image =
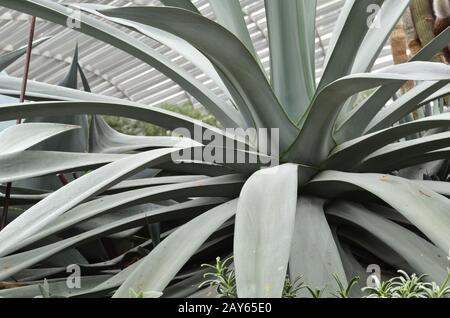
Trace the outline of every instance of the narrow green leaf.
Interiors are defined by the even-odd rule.
[[[329,85],[317,94],[302,122],[302,129],[298,137],[286,155],[286,159],[295,162],[316,166],[324,160],[335,145],[332,135],[335,123],[343,103],[346,99],[359,92],[382,85],[386,85],[407,80],[448,80],[450,77],[450,67],[439,63],[421,62],[410,63],[397,65],[386,68],[379,72],[363,74],[353,74],[340,79]]]
[[[118,298],[128,298],[128,292],[130,288],[135,290],[150,291],[157,291],[162,292],[182,267],[202,244],[226,221],[235,214],[237,205],[237,198],[212,209],[182,226],[166,238],[155,248],[151,252],[134,270],[123,283],[116,292],[113,297]]]
[[[146,7],[127,7],[118,9],[101,11],[105,15],[122,18],[159,28],[182,38],[193,45],[214,63],[215,67],[228,79],[225,83],[229,89],[242,114],[247,121],[253,122],[255,128],[278,128],[280,135],[280,149],[286,149],[298,134],[298,130],[288,117],[280,105],[269,84],[253,56],[239,40],[230,32],[216,23],[197,14],[189,13],[188,11],[170,8]]]
[[[447,84],[449,81],[443,81],[435,82],[425,82],[415,87],[403,95],[391,104],[382,109],[370,122],[364,133],[369,133],[386,128],[394,124],[404,117],[418,108],[419,108],[420,102]]]
[[[28,46],[24,46],[20,48],[10,52],[4,53],[0,56],[0,72],[7,68],[10,65],[25,54]],[[51,38],[49,37],[45,37],[34,41],[32,46],[35,47],[42,43],[43,43],[49,39]]]
[[[315,34],[316,0],[292,0],[276,1],[266,0],[265,4],[268,26],[270,43],[271,81],[275,93],[279,99],[281,104],[292,120],[299,118],[307,109],[315,93]],[[217,0],[221,3],[226,1]]]
[[[311,191],[326,196],[337,196],[350,190],[363,189],[375,195],[387,203],[399,212],[421,231],[435,244],[443,251],[448,251],[450,247],[450,215],[448,212],[450,208],[450,200],[422,186],[413,183],[405,179],[389,175],[344,173],[335,171],[325,171],[317,176],[307,187]]]
[[[0,247],[0,255],[4,256],[10,252],[17,249],[23,240],[41,230],[53,220],[73,207],[123,180],[141,170],[164,161],[173,153],[178,150],[168,149],[159,149],[138,154],[131,157],[114,162],[81,177],[71,182],[30,208],[9,224],[0,232],[0,240],[2,243]]]
[[[407,261],[410,266],[420,274],[428,274],[432,280],[439,280],[446,275],[446,261],[444,252],[416,234],[409,230],[395,223],[377,215],[376,211],[372,212],[364,208],[363,206],[350,203],[341,202],[331,206],[326,210],[327,214],[343,219],[352,224],[362,228],[374,235],[378,239],[385,243]]]
[[[24,124],[12,126],[0,132],[0,151],[1,155],[25,150],[37,144],[54,136],[79,128],[77,126],[58,124],[36,123],[30,123],[28,124]]]
[[[383,147],[393,142],[416,133],[436,128],[446,128],[450,126],[450,114],[441,114],[433,116],[392,127],[367,135],[354,139],[337,146],[331,153],[325,164],[327,169],[343,170],[352,169],[363,159],[370,154]]]
[[[340,143],[360,136],[374,116],[379,112],[401,87],[405,82],[400,82],[385,86],[380,88],[360,105],[354,108],[351,112],[346,115],[343,114],[342,119],[336,126],[335,138]],[[449,27],[437,36],[430,42],[410,60],[410,62],[419,61],[428,61],[444,47],[448,44],[448,39],[450,35],[450,27]]]
[[[324,200],[317,198],[301,196],[297,203],[297,210],[295,218],[295,225],[289,262],[289,273],[292,280],[302,275],[305,284],[314,288],[325,288],[328,297],[331,297],[331,293],[335,291],[331,273],[335,273],[344,285],[347,285],[347,280],[340,256],[330,228],[325,217],[324,208]],[[308,296],[307,291],[301,296]]]

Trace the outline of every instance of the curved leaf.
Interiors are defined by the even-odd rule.
[[[424,239],[396,223],[383,218],[359,205],[348,203],[337,203],[327,208],[326,213],[345,220],[368,231],[380,240],[384,242],[408,262],[413,269],[418,273],[430,275],[431,279],[435,281],[440,281],[445,275],[446,271],[445,269],[447,264],[444,252]]]
[[[279,99],[281,104],[292,120],[299,118],[307,109],[314,95],[316,86],[315,71],[315,34],[316,0],[290,0],[276,1],[266,0],[265,3],[269,35],[271,71],[271,82],[275,93]],[[216,0],[219,2],[228,2],[226,1]]]
[[[418,132],[424,131],[435,128],[446,128],[450,126],[450,114],[440,114],[396,126],[377,132],[354,139],[337,146],[331,153],[325,165],[327,169],[344,170],[350,170],[354,168],[356,164],[370,154],[383,147],[393,142]]]
[[[68,153],[60,152],[33,151],[25,151],[21,152],[17,152],[4,155],[0,155],[0,183],[5,183],[58,173],[80,171],[96,168],[114,161],[129,157],[129,155],[101,154]]]
[[[227,79],[225,83],[242,114],[247,121],[253,122],[255,128],[278,128],[280,132],[280,147],[285,150],[297,135],[298,131],[294,124],[290,121],[280,105],[269,84],[253,56],[241,42],[230,32],[221,26],[208,19],[184,10],[169,8],[145,7],[127,7],[118,9],[100,11],[105,15],[122,18],[159,28],[182,38],[193,45],[206,56]]]
[[[301,196],[297,203],[297,210],[295,218],[295,224],[290,257],[289,262],[289,273],[292,281],[301,276],[304,280],[305,284],[313,288],[326,288],[329,297],[331,297],[330,293],[334,292],[333,280],[331,274],[336,274],[344,285],[347,285],[347,280],[338,249],[327,221],[325,217],[324,208],[325,201],[321,199],[311,197]],[[307,296],[305,291],[302,295]]]
[[[226,221],[234,215],[237,207],[237,198],[212,209],[199,216],[182,226],[166,238],[141,261],[116,292],[113,297],[118,298],[128,298],[130,289],[142,291],[151,291],[162,292],[182,267],[202,244]]]
[[[249,178],[242,189],[237,208],[234,242],[234,255],[237,293],[240,298],[257,297],[281,297],[283,289],[289,259],[291,242],[293,237],[297,195],[297,165],[287,164],[281,166],[262,170],[255,173]]]
[[[174,50],[187,59],[213,80],[230,99],[231,97],[225,85],[212,64],[207,58],[191,45],[182,39],[162,30],[138,23],[133,22],[123,19],[106,16],[96,10],[101,10],[114,9],[115,7],[106,5],[87,3],[71,4],[71,7],[74,7],[108,20],[133,29],[165,45]],[[245,127],[246,125],[242,117],[239,113],[232,105],[227,103],[223,100],[216,98],[214,103],[206,105],[207,109],[221,122],[223,126],[231,128],[236,126]]]
[[[27,50],[27,46],[24,46],[20,48],[10,52],[4,53],[0,56],[0,72],[6,69],[6,68],[17,60],[25,54]],[[49,37],[44,37],[33,42],[32,47],[35,47],[51,38]]]
[[[59,134],[80,128],[76,126],[59,124],[37,123],[33,123],[29,124],[25,123],[24,124],[12,126],[0,132],[0,154],[3,155],[10,153],[22,151],[27,149],[41,142]]]
[[[403,95],[391,104],[382,109],[371,121],[365,131],[365,133],[369,133],[386,128],[394,124],[418,108],[421,101],[447,84],[449,81],[441,81],[437,82],[425,82],[415,87]]]
[[[163,213],[166,220],[170,220],[178,218],[182,215],[189,217],[195,216],[204,211],[224,201],[223,199],[212,199],[199,199],[178,204],[169,207],[165,207],[126,218],[120,220],[100,227],[90,231],[50,244],[30,250],[0,258],[0,279],[5,279],[16,273],[37,263],[70,247],[76,246],[88,241],[115,233],[141,225],[146,222],[152,223],[152,219],[158,216],[160,220]]]
[[[81,27],[76,29],[85,34],[107,43],[126,52],[152,66],[173,80],[196,98],[202,104],[206,107],[210,105],[214,106],[223,103],[221,99],[207,88],[190,74],[163,55],[157,52],[150,47],[128,34],[104,22],[82,13],[74,15],[74,10],[48,0],[25,0],[21,1],[11,0],[6,0],[1,3],[5,7],[39,17],[61,25],[66,26],[68,18],[77,20]]]
[[[39,231],[60,215],[82,202],[112,186],[141,170],[155,165],[168,159],[169,156],[177,150],[169,149],[160,149],[138,154],[109,164],[73,181],[44,199],[30,208],[9,224],[0,232],[0,256],[6,255],[10,252],[17,249],[23,240]]]
[[[346,173],[334,171],[325,171],[312,180],[307,187],[308,190],[326,196],[335,196],[351,190],[363,189],[375,195],[390,205],[400,213],[419,229],[435,244],[443,251],[448,251],[450,247],[450,212],[450,200],[422,186],[413,183],[405,179],[388,175],[370,174],[362,174]]]
[[[350,74],[355,57],[369,29],[368,19],[370,13],[367,9],[372,5],[381,6],[385,0],[347,0],[340,14],[339,19],[333,32],[334,37],[330,41],[329,47],[325,61],[324,71],[318,87],[319,91],[331,83],[344,76]],[[373,50],[379,50],[376,46]]]
[[[0,109],[0,120],[5,120],[14,119],[19,113],[26,117],[30,117],[43,114],[47,115],[63,115],[86,114],[111,115],[135,119],[152,123],[170,130],[185,128],[190,132],[191,136],[198,136],[203,137],[204,131],[209,131],[214,137],[223,138],[233,143],[237,141],[238,145],[245,148],[245,141],[237,137],[226,132],[197,120],[193,120],[188,117],[156,107],[148,107],[143,105],[126,103],[80,102],[37,102],[33,103],[1,105]]]
[[[114,211],[118,209],[122,209],[142,203],[153,202],[157,202],[170,199],[176,200],[177,199],[184,200],[190,197],[209,197],[213,196],[220,197],[236,197],[242,186],[243,182],[242,178],[236,175],[213,178],[207,178],[203,180],[134,190],[98,198],[79,205],[56,218],[40,231],[23,240],[20,244],[22,246],[27,246],[41,239],[69,228],[74,225],[102,214],[109,211]]]
[[[410,157],[415,157],[418,155],[433,151],[434,150],[439,150],[446,147],[450,147],[450,132],[446,132],[423,137],[412,140],[395,143],[384,147],[373,153],[367,157],[360,163],[356,169],[363,172],[370,171],[377,171],[381,172],[390,171],[391,167],[404,168],[406,167],[399,166],[399,162],[406,160]]]
[[[405,82],[399,82],[380,88],[361,104],[348,114],[343,116],[343,118],[336,126],[335,138],[338,142],[342,142],[360,136],[374,116],[379,112],[401,87]],[[417,61],[427,61],[429,60],[444,47],[448,44],[448,39],[450,35],[450,27],[449,27],[438,35],[411,59],[410,62]]]
[[[98,116],[93,116],[90,127],[90,152],[97,153],[125,153],[138,150],[146,150],[159,148],[180,147],[184,144],[201,146],[201,144],[189,139],[177,137],[165,136],[132,136],[117,132],[106,123],[102,117]]]
[[[410,63],[397,65],[386,68],[379,72],[364,74],[355,74],[340,79],[329,85],[317,94],[309,109],[309,112],[304,116],[302,129],[298,137],[295,142],[290,148],[286,155],[286,159],[296,162],[316,166],[324,160],[335,145],[332,135],[335,122],[343,102],[354,94],[377,86],[390,84],[407,80],[448,80],[450,77],[450,67],[439,63],[423,62]]]

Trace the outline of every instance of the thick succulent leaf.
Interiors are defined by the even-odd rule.
[[[67,249],[95,239],[126,230],[147,223],[153,223],[155,219],[171,220],[180,218],[182,216],[187,218],[196,216],[206,210],[220,203],[224,203],[224,199],[220,199],[202,198],[154,210],[142,213],[107,224],[93,230],[86,232],[80,234],[55,243],[42,246],[34,249],[0,258],[0,279],[5,279],[18,272]]]
[[[185,128],[190,132],[191,136],[196,136],[200,133],[201,138],[206,130],[214,136],[222,138],[234,143],[237,139],[241,147],[245,147],[244,142],[237,137],[226,132],[197,120],[169,111],[160,108],[147,106],[136,104],[123,103],[79,102],[36,102],[34,103],[15,104],[3,105],[0,108],[0,120],[16,119],[15,118],[19,112],[24,117],[28,117],[45,114],[52,115],[96,114],[101,115],[111,115],[144,121],[172,130],[181,128]]]
[[[388,39],[394,27],[402,16],[404,11],[409,7],[410,0],[398,0],[396,1],[385,1],[378,13],[377,18],[377,22],[381,27],[375,27],[369,28],[365,37],[361,44],[355,57],[351,72],[352,74],[354,73],[369,72]]]
[[[297,195],[297,165],[287,164],[277,167],[258,171],[249,178],[242,189],[237,209],[234,242],[234,256],[236,275],[236,285],[239,298],[256,297],[260,298],[269,297],[281,298],[289,259],[291,242],[293,237]]]
[[[138,150],[146,150],[159,148],[180,147],[184,144],[194,144],[200,146],[201,144],[189,139],[179,137],[163,136],[133,136],[120,133],[109,126],[101,116],[93,116],[90,127],[90,152],[97,153],[126,153]]]
[[[34,204],[41,200],[47,196],[46,194],[37,195],[37,194],[33,195],[13,194],[9,196],[8,202],[10,206]],[[5,201],[5,198],[2,192],[0,198],[0,204],[3,205]]]
[[[372,254],[390,266],[395,269],[401,269],[411,273],[416,271],[405,259],[393,250],[391,246],[380,240],[369,232],[359,227],[352,224],[345,223],[346,221],[342,219],[338,219],[330,214],[327,216],[333,220],[333,222],[340,224],[339,231],[339,236],[346,240],[349,244],[355,245]],[[385,274],[381,271],[380,276],[382,281]],[[359,250],[353,249],[353,251],[357,256]],[[365,274],[359,277],[367,277],[369,274]],[[367,286],[364,280],[362,288]],[[435,249],[437,248],[431,244],[428,244]]]
[[[247,26],[244,15],[239,0],[230,0],[226,1],[218,0],[209,0],[209,2],[219,23],[226,28],[236,36],[245,46],[253,55],[259,62],[259,58],[256,52],[251,39]],[[261,68],[263,66],[260,64]],[[263,72],[265,70],[262,68]]]
[[[137,266],[129,277],[124,282],[116,292],[113,297],[118,298],[128,298],[130,288],[144,292],[149,291],[162,292],[187,261],[200,247],[221,225],[235,214],[237,206],[237,198],[212,209],[182,226],[170,235],[154,248],[146,258]]]
[[[114,102],[120,102],[132,104],[137,104],[128,101],[106,96],[59,86],[49,84],[35,81],[29,79],[27,86],[26,98],[30,100],[43,100],[50,101],[48,100],[61,101],[91,101]],[[17,97],[20,96],[21,90],[21,79],[14,77],[5,75],[0,77],[0,93]],[[6,102],[9,104],[13,102],[12,100]]]
[[[365,157],[388,144],[419,132],[437,128],[446,128],[450,126],[450,114],[440,114],[393,127],[354,139],[337,146],[331,153],[325,164],[327,169],[344,170],[350,170]]]
[[[420,185],[429,189],[435,192],[445,196],[450,197],[450,184],[447,182],[436,181],[422,180],[412,180],[410,181],[414,183]]]
[[[182,38],[193,45],[212,61],[215,66],[227,79],[225,83],[242,114],[247,121],[252,121],[255,128],[278,128],[280,136],[280,149],[286,149],[298,134],[298,130],[289,119],[280,105],[269,84],[253,56],[241,42],[230,32],[218,24],[197,14],[182,10],[170,8],[144,7],[127,7],[118,9],[101,11],[106,15],[122,18],[159,28]]]
[[[344,269],[346,273],[347,277],[347,281],[351,281],[354,277],[359,277],[360,279],[350,293],[350,298],[361,298],[363,294],[361,290],[365,286],[365,282],[361,280],[362,277],[366,277],[367,275],[366,271],[359,261],[355,258],[349,245],[347,244],[341,244],[337,235],[333,233],[334,235],[335,242],[338,248]]]
[[[183,175],[181,176],[157,177],[137,179],[133,180],[127,180],[123,181],[116,185],[110,188],[107,192],[108,193],[120,192],[125,191],[148,187],[165,185],[196,181],[203,179],[207,179],[207,176],[195,175]]]
[[[37,144],[54,136],[79,128],[76,126],[59,124],[45,123],[32,123],[30,124],[24,124],[12,126],[0,132],[0,151],[1,155],[25,150]]]
[[[343,115],[343,119],[336,125],[335,139],[340,143],[347,140],[358,137],[362,134],[373,117],[379,112],[401,87],[405,82],[399,82],[380,88],[361,104],[353,109],[349,114]],[[448,44],[448,39],[450,35],[450,27],[449,27],[437,36],[430,42],[410,60],[411,62],[416,61],[427,61],[429,60],[444,47]]]
[[[399,121],[410,113],[419,108],[420,102],[447,84],[447,81],[442,81],[436,82],[430,81],[432,82],[425,82],[415,87],[403,95],[391,104],[382,109],[371,121],[365,131],[365,133],[369,133],[389,127]]]
[[[87,170],[99,167],[117,160],[130,157],[127,155],[103,154],[66,153],[62,152],[29,151],[23,151],[0,155],[0,183],[10,182],[58,173],[80,171]]]
[[[391,221],[377,215],[376,211],[372,212],[359,205],[343,202],[334,204],[326,209],[327,214],[332,215],[344,220],[364,229],[386,244],[406,260],[411,267],[418,273],[424,274],[428,274],[433,281],[439,281],[445,276],[447,261],[444,252],[416,234],[409,230]]]
[[[381,6],[385,0],[347,0],[341,12],[339,19],[333,32],[334,36],[331,40],[325,63],[324,70],[321,80],[318,87],[320,90],[327,86],[331,83],[344,76],[350,74],[355,57],[369,29],[368,19],[370,12],[367,10],[371,4]],[[372,48],[377,51],[377,47]]]
[[[17,49],[10,52],[4,53],[0,56],[0,72],[2,71],[21,57],[25,54],[27,50],[27,46],[23,46],[23,47]],[[51,37],[44,37],[33,42],[33,47],[35,47],[44,42],[46,41]]]
[[[448,80],[450,77],[450,67],[444,64],[427,62],[415,62],[388,67],[378,72],[367,74],[356,74],[345,77],[338,80],[326,87],[320,92],[316,96],[310,107],[309,111],[304,117],[300,134],[286,155],[286,159],[292,161],[310,165],[318,165],[326,158],[331,150],[335,145],[332,135],[334,125],[342,104],[348,98],[356,93],[382,85],[386,85],[407,80]]]
[[[109,279],[93,288],[85,293],[78,293],[73,297],[86,297],[86,295],[94,296],[103,295],[107,292],[111,292],[117,289],[133,272],[138,266],[142,263],[143,259],[141,259],[127,267]]]
[[[430,96],[422,101],[420,104],[421,106],[425,105],[442,97],[444,97],[450,94],[450,86],[449,84],[440,89]]]
[[[411,154],[407,157],[403,158],[397,158],[396,162],[391,166],[395,167],[394,170],[401,169],[398,174],[409,179],[423,179],[425,175],[432,176],[438,172],[442,165],[442,160],[448,159],[450,155],[450,148],[445,148],[443,149],[417,154],[418,155]],[[384,167],[389,169],[391,167]]]
[[[400,213],[419,229],[437,246],[444,251],[448,251],[450,247],[450,212],[450,200],[422,186],[413,183],[405,179],[389,175],[369,174],[358,174],[333,171],[325,171],[313,179],[307,187],[311,191],[326,196],[335,196],[351,190],[363,189],[375,195],[390,205]]]
[[[415,157],[418,155],[427,153],[435,150],[439,150],[446,147],[450,147],[450,132],[445,132],[415,139],[396,143],[386,146],[373,153],[367,157],[360,163],[356,169],[363,172],[371,172],[375,171],[380,172],[386,172],[396,170],[400,168],[405,168],[400,163],[411,157]]]
[[[162,30],[138,23],[123,19],[106,16],[96,10],[102,10],[113,9],[116,7],[105,5],[87,3],[89,4],[72,4],[71,6],[82,10],[108,20],[133,29],[171,48],[186,58],[212,79],[227,95],[227,97],[231,98],[227,88],[218,74],[214,67],[208,59],[195,48],[187,42],[182,39]],[[214,102],[204,106],[221,122],[223,126],[232,128],[237,126],[242,127],[247,126],[239,112],[233,106],[218,98],[214,98]]]
[[[203,180],[189,182],[134,190],[98,198],[79,205],[56,218],[51,222],[49,222],[45,228],[31,236],[24,239],[20,244],[22,246],[27,246],[43,238],[71,227],[76,224],[100,215],[106,212],[121,209],[143,203],[150,202],[158,202],[170,199],[177,199],[184,200],[190,197],[209,197],[213,196],[220,197],[234,197],[238,195],[244,181],[240,176],[234,175],[214,178],[207,178]],[[162,220],[156,220],[157,222]]]
[[[88,120],[87,115],[82,114],[78,115],[43,116],[41,115],[26,118],[25,123],[56,123],[79,126],[80,129],[72,131],[64,135],[45,140],[31,148],[33,150],[59,151],[68,152],[88,152]],[[76,45],[72,61],[66,76],[57,85],[73,89],[77,89],[78,85],[78,45]],[[61,187],[61,181],[55,176],[47,176],[45,177],[38,178],[21,182],[20,185],[36,188],[55,190]]]
[[[190,11],[194,13],[200,14],[199,10],[196,7],[191,1],[192,0],[160,0],[160,2],[166,6],[173,7],[175,7],[183,9]]]
[[[334,283],[331,274],[337,274],[343,284],[347,286],[347,280],[341,259],[335,242],[331,230],[325,217],[324,208],[324,200],[317,198],[301,196],[297,203],[297,210],[295,218],[295,224],[289,263],[289,272],[292,282],[301,275],[306,285],[313,289],[326,287],[325,296],[330,298],[333,291],[334,293]],[[307,290],[301,294],[304,297],[308,296]]]
[[[60,279],[48,280],[48,283],[50,294],[55,297],[70,297],[74,294],[89,290],[107,280],[111,275],[98,275],[94,276],[85,276],[81,277],[81,289],[68,288],[66,278]],[[43,281],[30,284],[31,285],[26,284],[25,286],[10,289],[0,290],[0,297],[9,298],[29,298],[42,297],[41,288],[39,287],[43,285]]]
[[[8,96],[4,95],[0,95],[0,108],[2,104],[5,104],[14,103],[18,102],[18,99]],[[0,131],[12,126],[15,126],[17,122],[17,120],[10,120],[8,121],[0,121]],[[7,76],[3,76],[3,73],[0,73],[0,83],[2,78]]]
[[[84,201],[112,186],[141,170],[155,165],[168,159],[177,150],[169,149],[158,149],[134,155],[131,157],[119,160],[107,165],[81,177],[73,181],[44,199],[29,209],[4,228],[0,233],[0,255],[6,255],[13,250],[17,250],[23,240],[41,230],[60,215]]]
[[[307,109],[315,93],[315,34],[316,0],[292,0],[276,1],[266,0],[265,4],[270,42],[271,80],[272,86],[281,104],[292,120],[299,118]],[[216,0],[219,2],[226,2],[228,1]]]
[[[114,27],[109,24],[82,13],[81,12],[79,21],[81,27],[76,30],[100,40],[126,52],[152,66],[173,80],[191,94],[205,107],[214,106],[223,102],[218,96],[207,88],[189,73],[166,57],[132,36]],[[5,7],[39,17],[61,25],[66,26],[68,18],[73,18],[73,10],[52,1],[46,0],[28,0],[22,1],[10,0],[6,0],[1,3]]]

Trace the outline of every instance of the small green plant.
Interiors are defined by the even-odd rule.
[[[450,278],[450,267],[446,270],[448,271],[447,276],[443,283],[439,285],[434,282],[430,283],[425,283],[425,287],[423,289],[424,293],[426,294],[427,298],[444,298],[450,295],[450,286],[447,286],[449,282]]]
[[[220,298],[237,298],[237,292],[235,275],[235,271],[231,266],[233,259],[232,255],[223,261],[217,256],[215,265],[207,264],[203,264],[202,267],[210,268],[212,271],[205,274],[204,277],[208,279],[201,284],[200,284],[199,288],[210,286],[215,288]],[[305,287],[301,275],[294,280],[292,280],[288,277],[285,279],[282,298],[296,298],[299,291]]]
[[[419,276],[415,274],[408,275],[405,271],[400,270],[397,272],[401,275],[393,278],[386,282],[381,282],[375,287],[367,287],[363,288],[363,292],[367,292],[370,294],[365,298],[444,298],[450,294],[450,286],[447,286],[450,279],[450,269],[448,269],[447,277],[441,285],[434,282],[424,282],[424,280],[427,275],[423,275]]]
[[[234,270],[230,266],[234,257],[229,257],[222,262],[220,257],[216,257],[216,265],[204,264],[201,266],[212,269],[212,271],[205,274],[204,277],[208,279],[202,283],[199,287],[200,288],[208,285],[215,288],[220,298],[237,298],[237,292],[236,287],[235,274]]]
[[[393,298],[393,293],[392,284],[389,280],[384,282],[378,282],[376,287],[365,287],[361,290],[370,294],[364,298]]]
[[[311,294],[312,298],[317,298],[315,299],[321,298],[325,289],[326,288],[320,289],[315,289],[308,287],[306,287],[310,294]]]
[[[333,293],[334,296],[338,298],[350,298],[350,294],[353,287],[357,284],[359,280],[359,276],[354,277],[349,283],[347,287],[344,286],[339,277],[336,273],[333,273],[332,275],[337,284],[339,288],[339,290],[335,293]]]
[[[427,275],[416,276],[416,274],[408,275],[404,270],[399,270],[398,272],[400,276],[392,279],[392,283],[393,293],[394,298],[425,298],[424,287],[426,286],[423,280]]]
[[[298,292],[306,287],[303,281],[303,277],[299,276],[294,280],[293,281],[288,277],[286,278],[284,286],[283,294],[283,298],[296,298],[298,294]]]

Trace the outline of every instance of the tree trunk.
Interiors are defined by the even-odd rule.
[[[405,13],[402,19],[406,36],[407,43],[411,53],[411,57],[416,55],[422,48],[422,46],[416,31],[412,17],[411,12],[409,7],[405,12]]]
[[[412,17],[418,37],[421,43],[422,47],[426,45],[435,37],[434,32],[434,16],[432,6],[428,0],[412,0],[410,8]],[[433,57],[432,61],[437,62],[445,62],[445,58],[442,52]]]
[[[407,42],[406,38],[406,34],[402,22],[399,22],[396,26],[391,34],[390,39],[391,50],[393,58],[394,64],[402,64],[408,62]],[[412,81],[408,81],[401,89],[402,95],[414,87],[414,83]]]

